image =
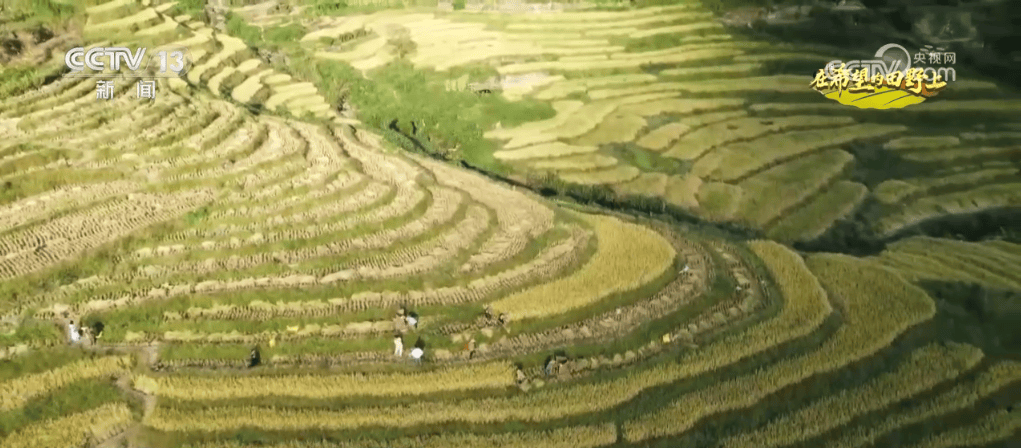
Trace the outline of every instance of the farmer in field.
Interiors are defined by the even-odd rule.
[[[406,321],[409,327],[417,329],[418,318],[416,314],[412,313],[409,313],[406,318]]]
[[[92,326],[93,332],[92,330],[93,341],[94,345],[101,337],[105,326],[103,323],[98,321]]]
[[[90,328],[83,325],[79,330],[79,335],[81,339],[81,343],[87,346],[92,345],[94,340],[91,334]]]
[[[80,334],[77,328],[74,323],[74,321],[70,321],[68,325],[68,332],[70,340],[72,344],[79,342],[80,338]]]
[[[424,356],[424,351],[421,347],[416,347],[411,351],[410,355],[416,364],[421,364],[422,357]]]
[[[394,342],[394,355],[397,357],[401,357],[403,354],[403,342],[402,338],[400,334],[395,334],[393,344]]]
[[[255,367],[261,363],[261,356],[258,347],[254,347],[251,351],[249,359],[248,367]]]
[[[474,337],[472,337],[466,346],[466,349],[468,354],[468,358],[471,359],[474,357],[476,350],[476,341]]]
[[[484,309],[484,317],[487,322],[491,322],[495,316],[494,313],[492,306],[489,304],[487,304]]]
[[[544,365],[544,372],[546,377],[548,377],[553,373],[553,369],[555,365],[556,361],[554,357],[550,355],[547,359]]]

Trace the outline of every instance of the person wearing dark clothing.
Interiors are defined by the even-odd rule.
[[[249,367],[255,367],[261,363],[261,358],[260,353],[258,347],[252,349],[249,360]]]

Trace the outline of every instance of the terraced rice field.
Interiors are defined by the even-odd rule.
[[[1006,105],[1013,94],[978,79],[964,79],[950,87],[959,93],[898,111],[896,123],[889,123],[888,114],[871,114],[818,101],[805,86],[816,69],[790,69],[839,58],[840,48],[828,56],[789,45],[767,44],[725,29],[696,1],[673,5],[612,12],[537,14],[438,13],[426,10],[347,17],[309,32],[308,39],[362,29],[376,36],[346,51],[320,50],[318,58],[346,61],[372,78],[372,70],[395,58],[391,53],[376,51],[387,38],[383,30],[404,27],[417,47],[408,60],[419,69],[445,72],[473,64],[491,64],[505,78],[501,93],[509,100],[548,101],[557,112],[553,119],[487,131],[486,136],[500,145],[494,156],[518,173],[552,173],[568,183],[611,187],[621,194],[637,194],[659,199],[685,213],[716,221],[736,223],[787,242],[816,240],[842,220],[863,212],[876,235],[888,236],[945,213],[969,213],[1018,204],[1018,133],[1008,131],[1018,124]],[[846,153],[845,169],[821,169],[816,181],[787,187],[777,176],[750,184],[745,181],[769,168],[796,170],[817,162],[811,157],[832,149]],[[920,169],[941,179],[955,172],[975,177],[935,191],[918,190],[895,207],[883,206],[889,182],[916,182],[900,173]],[[763,188],[794,199],[776,207],[776,216],[763,216],[753,200],[720,205],[715,193],[723,189],[731,196],[756,197]],[[862,154],[878,145],[898,149],[898,161],[875,162]],[[850,185],[858,173],[888,170],[896,173],[865,184]],[[1015,168],[1010,176],[979,176],[988,163]],[[642,174],[665,178],[673,188],[649,187]],[[941,124],[934,127],[924,124],[933,118]],[[573,156],[589,153],[585,163]],[[668,38],[672,45],[656,42]],[[659,158],[669,163],[648,162]]]
[[[1011,198],[1009,167],[988,164],[949,175],[888,180],[875,190],[850,178],[857,157],[841,147],[863,139],[908,154],[934,154],[961,142],[910,136],[912,127],[835,114],[762,117],[751,109],[755,92],[799,93],[801,79],[761,72],[741,60],[726,69],[733,77],[700,82],[707,61],[756,53],[762,46],[725,33],[699,5],[522,16],[398,11],[321,20],[307,42],[368,28],[348,52],[319,55],[362,69],[367,77],[391,56],[374,39],[404,27],[416,43],[415,66],[442,70],[473,62],[530,54],[536,60],[500,65],[506,73],[542,68],[556,73],[534,89],[518,86],[507,94],[554,101],[556,117],[490,133],[506,144],[494,156],[517,167],[556,172],[565,181],[657,195],[719,221],[737,220],[768,230],[766,239],[744,240],[698,226],[560,202],[453,165],[394,148],[367,126],[336,114],[317,86],[271,68],[241,41],[178,13],[173,5],[117,0],[90,8],[85,34],[128,26],[164,47],[187,47],[195,63],[182,79],[160,80],[155,100],[142,102],[121,90],[111,101],[95,101],[94,82],[68,76],[0,101],[0,323],[0,447],[394,447],[825,446],[999,446],[1017,439],[1021,364],[982,338],[963,340],[949,334],[942,304],[922,286],[934,278],[1021,291],[1021,246],[1007,241],[968,242],[922,237],[901,239],[873,257],[798,252],[781,243],[814,237],[876,195],[884,206],[905,205],[875,222],[891,234],[928,214],[927,200],[982,187],[989,207]],[[696,51],[681,47],[632,52],[626,39],[672,35],[715,42]],[[621,161],[625,151],[643,151],[683,162],[688,171],[662,172]],[[101,335],[68,345],[67,323],[103,325]],[[677,66],[658,73],[627,72],[652,64]],[[419,316],[415,327],[397,316],[398,308]],[[414,346],[425,348],[421,364],[408,358]],[[587,77],[598,66],[625,71]],[[393,353],[396,334],[403,337],[403,354]]]

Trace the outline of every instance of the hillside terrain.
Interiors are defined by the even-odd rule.
[[[0,106],[0,446],[6,447],[646,447],[1007,447],[1021,439],[1021,243],[1011,222],[1021,204],[1019,98],[1008,88],[960,69],[960,80],[931,101],[895,111],[863,111],[827,100],[807,87],[813,72],[831,59],[859,57],[830,47],[780,43],[724,25],[705,3],[687,2],[659,6],[422,4],[358,2],[166,2],[115,0],[80,5],[46,1],[4,3]],[[67,76],[62,53],[77,45],[186,51],[190,64],[181,77],[157,77],[155,98],[136,98],[136,77],[96,72],[116,84],[112,99],[100,99],[95,77]],[[956,219],[971,233],[930,231]],[[92,330],[71,344],[67,326]]]

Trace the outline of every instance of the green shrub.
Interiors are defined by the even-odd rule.
[[[336,15],[344,13],[348,6],[346,1],[340,0],[320,0],[314,3],[312,10],[318,15]]]
[[[16,96],[31,90],[38,88],[51,79],[62,74],[66,69],[62,62],[60,65],[53,65],[45,67],[8,67],[0,68],[0,99]]]
[[[262,42],[262,33],[259,28],[248,24],[243,18],[229,11],[226,15],[226,26],[229,34],[242,40],[251,45]]]
[[[373,73],[371,81],[364,78],[349,65],[332,61],[322,61],[315,64],[319,87],[330,100],[337,100],[347,91],[351,103],[357,106],[362,122],[377,124],[384,130],[395,119],[405,135],[411,136],[424,147],[437,149],[435,155],[463,160],[475,166],[499,173],[504,172],[504,167],[491,156],[495,145],[483,137],[483,131],[500,122],[506,127],[529,121],[550,118],[555,114],[548,104],[533,102],[510,102],[497,95],[480,96],[472,92],[458,91],[446,91],[443,81],[449,76],[460,76],[460,72],[443,75],[417,69],[411,63],[402,60],[390,64]],[[412,132],[411,122],[416,124],[417,132]],[[456,153],[450,153],[448,149],[460,147]],[[464,69],[481,71],[479,67]],[[393,136],[398,142],[403,139]]]
[[[303,36],[307,34],[307,30],[299,24],[294,23],[280,27],[274,27],[265,31],[265,40],[272,43],[286,43],[299,41]]]
[[[175,6],[175,9],[181,12],[186,14],[195,15],[201,13],[204,9],[206,3],[205,0],[178,0]]]
[[[66,21],[72,18],[78,11],[78,6],[85,7],[88,2],[82,2],[80,5],[75,2],[63,2],[51,0],[5,0],[1,2],[3,7],[2,11],[6,17],[12,19],[12,21],[26,21],[34,23],[54,23]]]

